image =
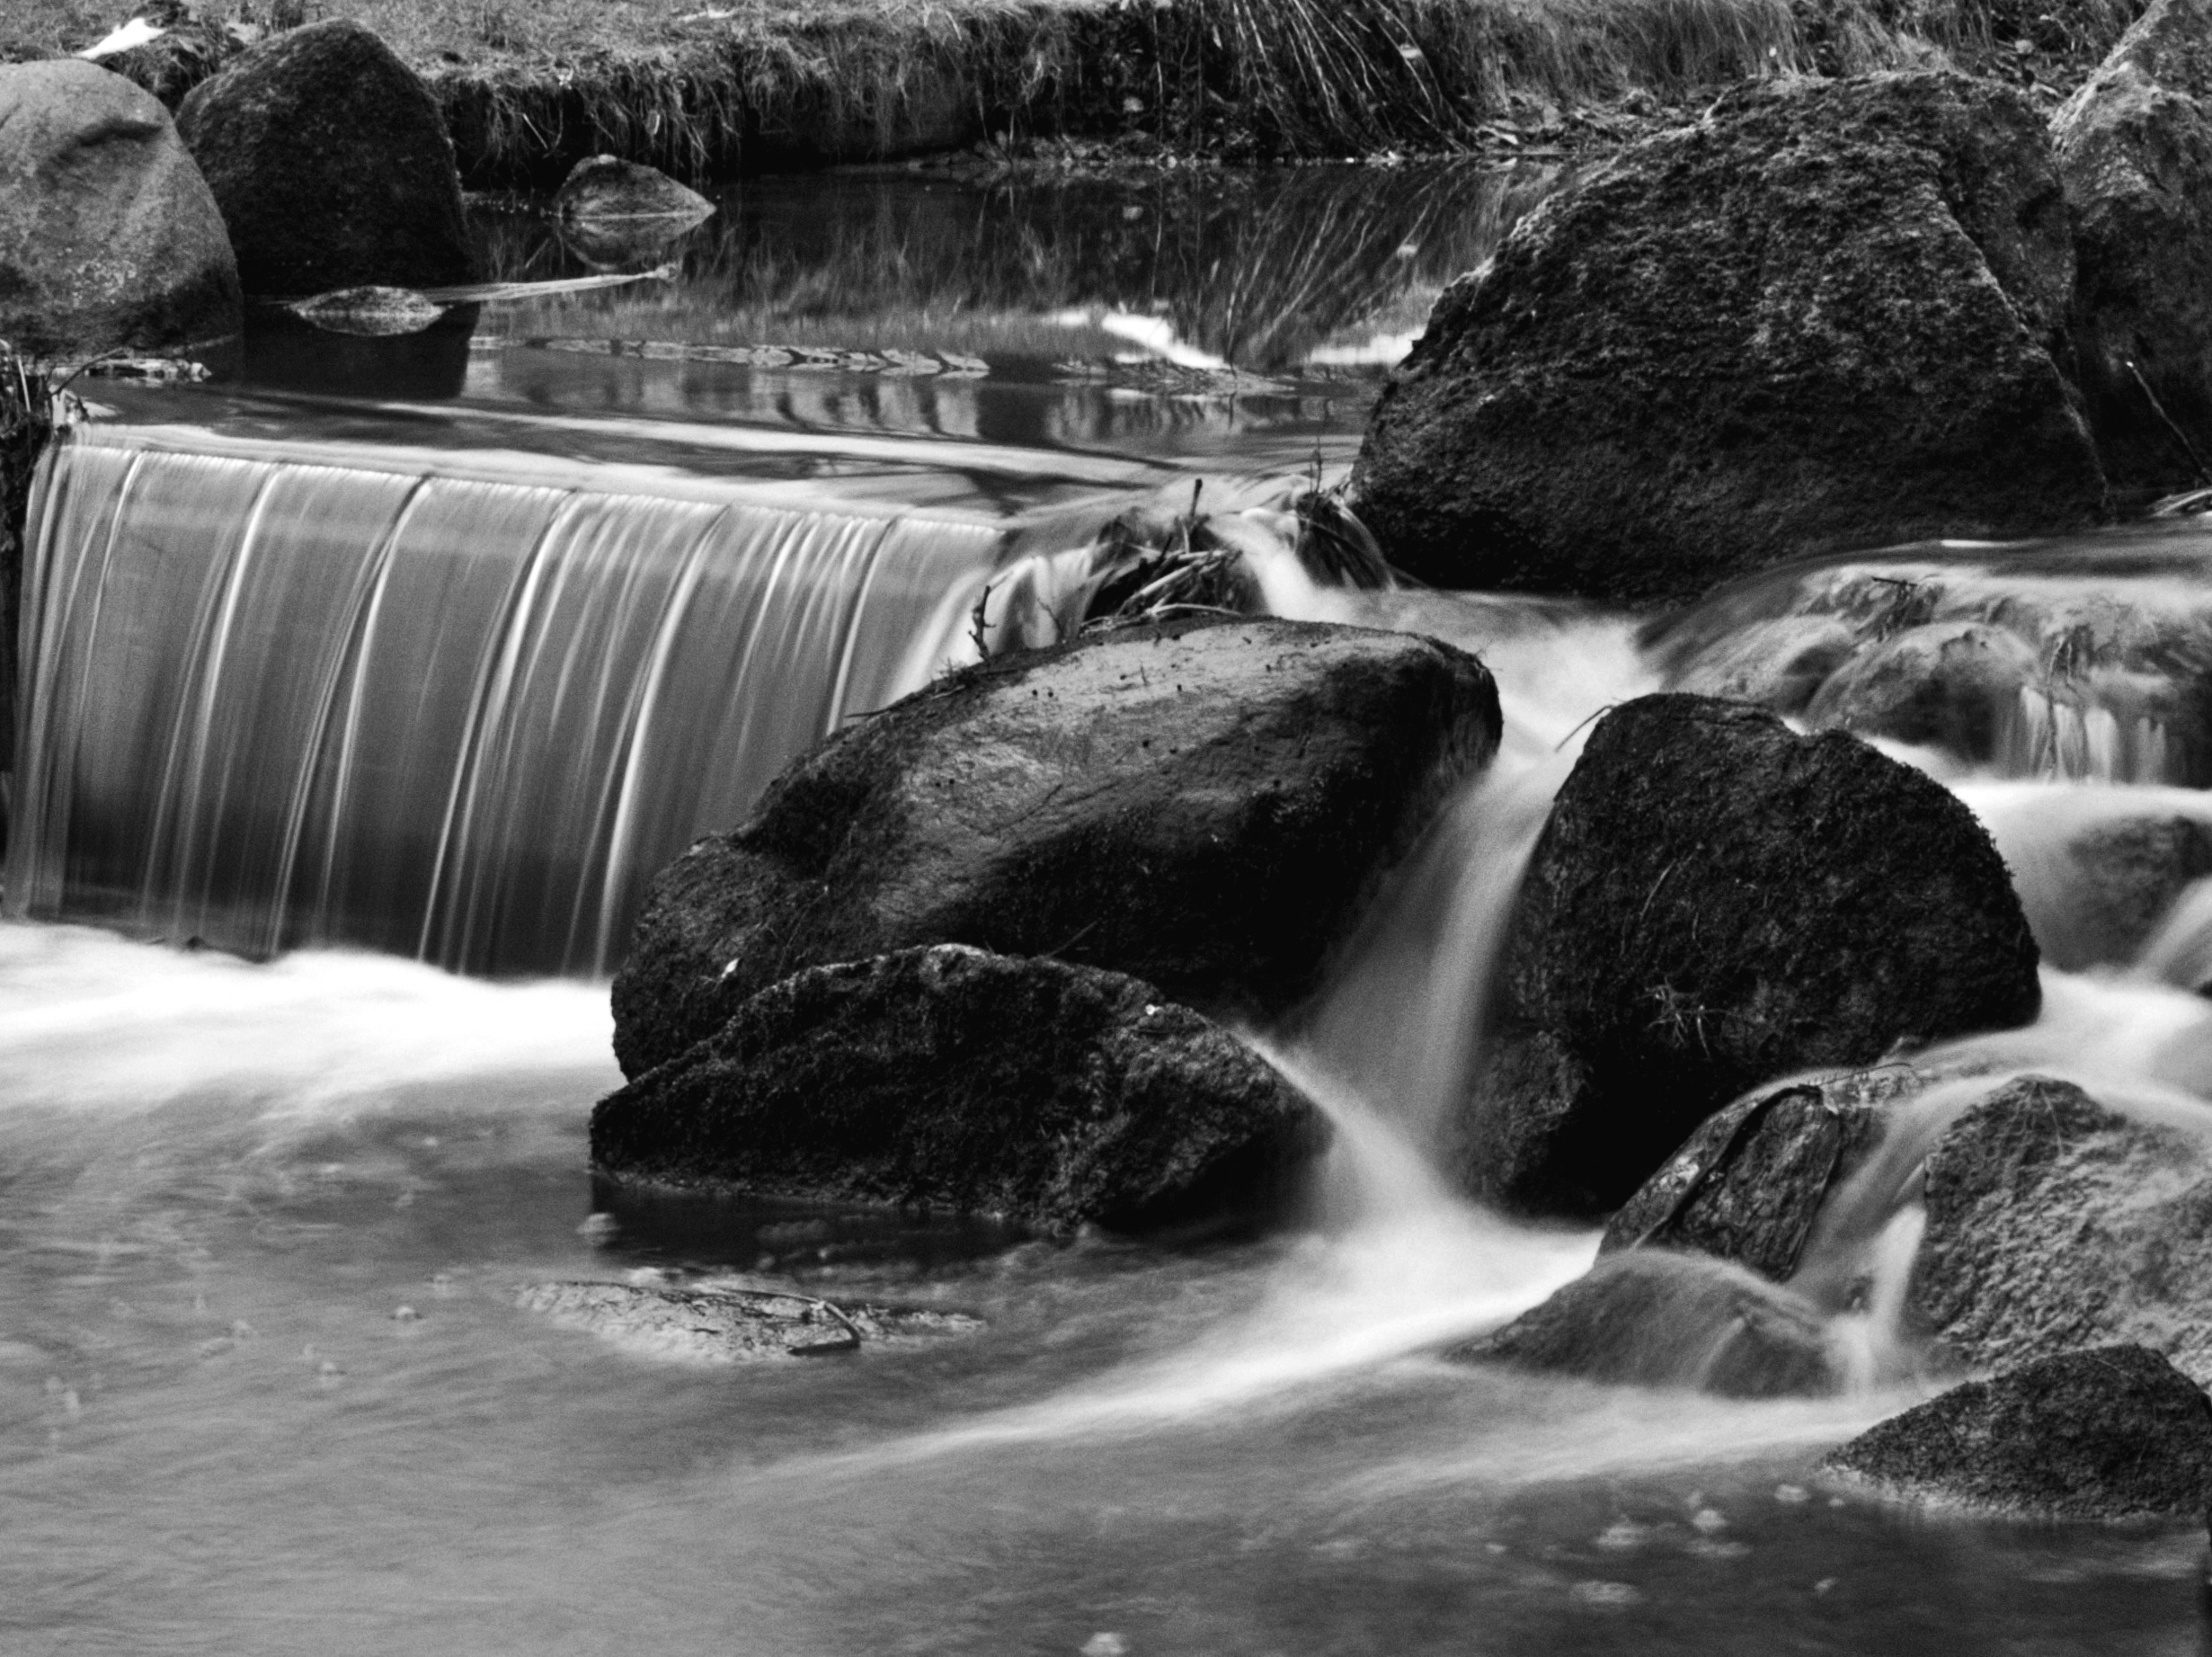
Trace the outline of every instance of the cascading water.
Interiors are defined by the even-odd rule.
[[[845,721],[921,686],[957,647],[965,609],[1001,550],[1001,526],[930,513],[797,508],[744,488],[599,476],[557,461],[450,457],[413,467],[372,446],[169,438],[139,430],[87,427],[58,447],[41,479],[24,615],[34,673],[15,788],[6,889],[14,914],[83,917],[259,955],[312,943],[356,942],[474,972],[607,974],[617,958],[648,878],[696,836],[733,824],[787,761]]]
[[[658,301],[623,289],[619,314],[564,300],[447,367],[495,407],[451,412],[263,402],[79,429],[44,477],[27,605],[37,676],[21,752],[0,959],[0,1648],[30,1652],[585,1652],[1204,1653],[1884,1651],[2195,1650],[2200,1537],[1910,1524],[1808,1486],[1808,1461],[1918,1390],[1903,1307],[1916,1245],[1916,1158],[1946,1116],[2021,1070],[2080,1074],[2119,1107],[2182,1120],[2212,1099],[2212,858],[2202,719],[2181,687],[2208,661],[2186,527],[2039,549],[1928,548],[1778,574],[1659,629],[1541,601],[1331,590],[1264,557],[1256,582],[1277,611],[1430,632],[1479,652],[1501,682],[1505,746],[1400,871],[1306,1019],[1254,1035],[1337,1121],[1310,1225],[1291,1236],[1185,1249],[1025,1243],[912,1219],[749,1203],[616,1202],[586,1171],[588,1101],[613,1085],[603,984],[468,981],[400,956],[505,973],[604,974],[641,881],[695,833],[726,827],[788,755],[1006,628],[1010,565],[1067,575],[1102,516],[1153,495],[1181,511],[1193,463],[1289,473],[1305,465],[1326,384],[1187,404],[1134,391],[1127,363],[1053,389],[1068,306],[1150,316],[1144,287],[1091,295],[1091,258],[1054,266],[1051,313],[972,339],[964,229],[861,374],[762,368],[755,343],[813,343],[809,270],[715,268],[660,355],[635,349]],[[1834,1397],[1755,1403],[1438,1362],[1437,1349],[1507,1320],[1584,1268],[1592,1235],[1514,1224],[1461,1201],[1428,1154],[1478,1056],[1482,1008],[1529,851],[1591,719],[1614,700],[1683,685],[1754,695],[1799,721],[1867,730],[1957,787],[2004,848],[2052,967],[2038,1025],[1928,1056],[1959,1073],[1917,1094],[1802,1261],[1856,1385]],[[976,1314],[982,1334],[736,1371],[646,1362],[520,1310],[519,1285],[575,1277],[754,1282]],[[1480,254],[1441,240],[1459,211],[1360,230],[1362,284],[1390,305],[1272,334],[1271,375],[1417,327],[1428,302],[1393,272],[1439,281]],[[1046,335],[1029,366],[927,390],[884,376],[1025,337]],[[1296,288],[1311,222],[1301,168],[1257,258]],[[1234,284],[1173,314],[1178,336],[1232,357],[1246,308]],[[1936,717],[1879,695],[1901,660],[1940,657]],[[23,916],[70,915],[279,958],[165,949]],[[1186,445],[1173,465],[1050,446],[1070,432]],[[2094,884],[2112,842],[2158,870],[2119,901]],[[866,243],[876,275],[911,264],[913,239],[887,218]],[[1119,200],[1099,222],[1124,252],[1154,237]],[[1280,513],[1282,498],[1207,481],[1207,502]],[[724,288],[753,296],[741,343],[724,338]],[[1033,202],[1005,266],[1051,243]]]

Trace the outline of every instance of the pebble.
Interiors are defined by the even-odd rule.
[[[1648,1538],[1649,1528],[1624,1518],[1615,1521],[1595,1538],[1595,1546],[1611,1551],[1630,1551],[1641,1547]]]
[[[1813,1592],[1817,1595],[1826,1595],[1836,1586],[1837,1579],[1831,1577],[1819,1580],[1813,1586]]]
[[[611,1243],[620,1231],[619,1223],[612,1214],[601,1211],[591,1214],[578,1226],[578,1234],[595,1244],[604,1245]]]
[[[1809,1501],[1809,1494],[1803,1487],[1794,1484],[1785,1483],[1778,1486],[1774,1493],[1775,1500],[1785,1504],[1795,1505],[1804,1504]]]
[[[1127,1640],[1118,1633],[1102,1631],[1095,1634],[1080,1647],[1082,1657],[1124,1657],[1129,1649]]]
[[[1625,1608],[1639,1603],[1643,1597],[1640,1591],[1630,1584],[1608,1581],[1589,1581],[1574,1583],[1568,1590],[1569,1600],[1578,1605],[1608,1609]]]
[[[412,1305],[401,1305],[392,1314],[392,1318],[396,1322],[403,1323],[410,1323],[419,1321],[420,1314]]]
[[[1691,1523],[1701,1534],[1710,1537],[1728,1528],[1729,1520],[1714,1508],[1700,1508],[1692,1517]]]

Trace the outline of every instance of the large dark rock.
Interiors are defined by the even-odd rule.
[[[2134,1341],[2164,1354],[2197,1380],[2212,1379],[2212,1146],[2199,1132],[2122,1117],[2068,1082],[2030,1076],[1997,1090],[1959,1117],[1934,1143],[1924,1163],[1925,1229],[1908,1286],[1911,1317],[1950,1359],[1971,1368],[1999,1368],[2109,1341]]]
[[[1257,619],[1126,630],[963,672],[850,728],[779,778],[743,828],[700,842],[655,880],[614,991],[617,1057],[634,1077],[714,1031],[746,998],[798,968],[949,940],[1015,955],[1049,955],[1137,975],[1212,1013],[1279,1014],[1311,991],[1323,960],[1384,869],[1408,850],[1452,786],[1488,760],[1500,729],[1495,687],[1479,662],[1445,646],[1406,635]]]
[[[88,356],[118,347],[147,352],[199,346],[240,332],[243,312],[238,272],[218,204],[161,104],[129,81],[88,63],[67,59],[0,67],[0,336],[33,356]]]
[[[2023,1518],[2075,1519],[2203,1515],[2212,1499],[2212,1401],[2161,1356],[2140,1346],[2116,1345],[2041,1359],[1985,1381],[1971,1381],[1879,1424],[1826,1457],[1825,1468],[1864,1480],[1893,1495]]]
[[[596,1168],[618,1179],[728,1186],[760,1195],[875,1202],[999,1216],[1059,1232],[1089,1221],[1126,1230],[1210,1218],[1285,1196],[1287,1180],[1327,1140],[1319,1111],[1272,1068],[1220,1029],[1135,978],[1045,959],[1016,959],[949,944],[800,972],[743,1002],[712,1037],[601,1101],[591,1117],[591,1153]]]
[[[472,281],[475,271],[453,154],[437,104],[422,83],[372,31],[350,21],[333,19],[281,34],[192,90],[178,112],[178,128],[211,186],[230,233],[247,293],[291,298],[360,286],[435,288]]]
[[[1919,74],[1753,87],[1728,94],[1698,126],[1639,142],[1555,197],[1515,228],[1489,264],[1448,288],[1375,412],[1355,474],[1357,509],[1395,563],[1439,585],[1572,593],[1638,604],[1683,600],[1731,575],[1794,557],[1934,536],[2012,536],[2087,522],[2101,511],[2104,483],[2075,396],[2055,359],[2074,272],[2072,241],[2041,117],[2015,92],[1948,75]]]
[[[2039,1006],[2036,947],[1995,848],[1964,805],[1936,782],[1841,733],[1800,736],[1756,708],[1670,693],[1618,706],[1597,723],[1540,837],[1509,931],[1488,1056],[1456,1129],[1458,1163],[1471,1189],[1519,1209],[1596,1216],[1620,1206],[1709,1115],[1763,1080],[1806,1069],[1869,1065],[1897,1046],[2030,1021]]]
[[[2202,101],[2212,96],[2212,4],[2206,0],[2154,0],[2094,75],[2062,108],[2052,124],[2058,169],[2073,216],[2079,273],[2074,308],[2077,368],[2108,472],[2118,482],[2154,488],[2190,486],[2208,480],[2203,465],[2212,459],[2212,116]]]
[[[1778,1283],[1791,1278],[1827,1196],[1862,1163],[1879,1136],[1881,1109],[1888,1101],[1916,1091],[1921,1077],[1909,1067],[1899,1065],[1801,1081],[1741,1100],[1710,1117],[1609,1220],[1600,1253],[1640,1247],[1673,1248],[1735,1261]]]
[[[1497,1361],[1607,1383],[1689,1386],[1726,1396],[1761,1397],[1831,1392],[1840,1385],[1842,1372],[1831,1350],[1822,1318],[1813,1305],[1734,1265],[1699,1255],[1646,1250],[1603,1258],[1587,1273],[1501,1330],[1447,1353],[1459,1361]]]

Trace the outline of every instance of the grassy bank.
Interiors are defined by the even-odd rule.
[[[471,184],[544,184],[583,156],[608,150],[692,176],[914,155],[989,141],[1014,149],[1054,136],[1111,140],[1126,154],[1161,149],[1239,158],[1505,147],[1616,129],[1746,77],[1782,73],[1839,73],[1949,59],[2063,92],[2125,27],[2138,0],[15,0],[0,21],[0,58],[81,49],[137,10],[177,21],[172,36],[114,64],[171,99],[256,33],[307,17],[352,16],[378,30],[439,91]]]

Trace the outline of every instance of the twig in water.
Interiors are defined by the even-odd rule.
[[[2208,469],[2203,458],[2181,427],[2170,415],[2141,372],[2132,357],[2121,360],[2154,412],[2189,457],[2201,481],[2212,485],[2212,468]]]

